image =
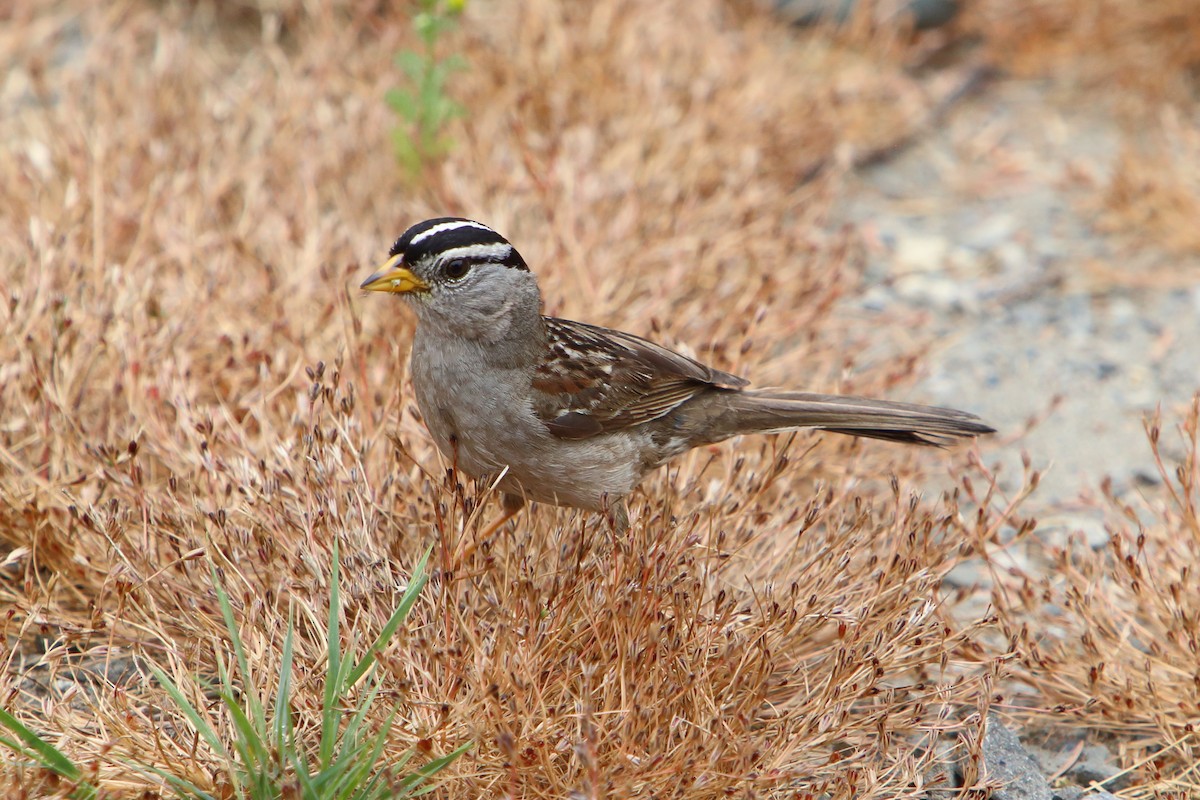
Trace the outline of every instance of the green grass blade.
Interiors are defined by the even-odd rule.
[[[194,800],[216,800],[215,795],[208,793],[192,782],[184,778],[174,775],[154,766],[126,762],[130,769],[144,776],[154,776],[167,783],[180,798],[194,798]]]
[[[295,752],[294,748],[289,748],[286,754],[288,761],[292,767],[293,773],[301,789],[300,797],[307,799],[312,798],[319,798],[323,800],[329,797],[329,793],[325,791],[321,787],[308,772],[308,766],[299,753]]]
[[[317,774],[313,776],[313,784],[319,789],[321,797],[337,798],[347,796],[348,790],[361,782],[369,770],[362,770],[362,754],[365,749],[363,744],[343,738],[334,759]]]
[[[256,727],[234,696],[223,691],[219,693],[233,722],[237,735],[234,745],[238,752],[245,770],[250,773],[260,772],[263,767],[270,769],[271,760],[263,734]]]
[[[359,734],[363,713],[361,708],[347,727],[339,741],[338,757],[317,778],[324,791],[323,796],[340,798],[366,798],[376,796],[370,788],[378,784],[380,775],[387,771],[378,769],[379,757],[386,743],[386,738],[391,729],[392,717],[388,719],[379,733],[369,742],[360,740]]]
[[[360,761],[360,775],[353,785],[360,789],[345,797],[353,797],[359,800],[376,796],[377,789],[385,787],[381,784],[397,767],[390,765],[381,769],[377,767],[379,763],[395,718],[399,709],[394,709],[373,739],[373,743],[368,753],[364,750],[364,755]]]
[[[467,742],[448,754],[432,760],[423,765],[401,781],[400,785],[404,791],[395,797],[414,797],[426,794],[434,790],[437,786],[431,785],[418,789],[423,783],[436,775],[473,747],[474,742]]]
[[[15,751],[30,757],[62,778],[72,781],[82,780],[82,771],[64,754],[8,712],[0,708],[0,724],[15,734],[25,744],[6,739],[0,739],[2,743]]]
[[[165,689],[178,709],[214,752],[226,761],[230,760],[230,756],[217,734],[207,721],[183,694],[177,685],[156,665],[150,664],[149,667],[156,679]]]
[[[274,744],[281,754],[294,747],[294,728],[291,713],[291,703],[292,679],[294,663],[294,623],[293,612],[289,610],[288,629],[285,638],[281,660],[280,673],[276,694],[274,712]],[[280,758],[281,763],[286,763],[286,759]]]
[[[375,662],[377,653],[384,647],[408,616],[420,593],[428,581],[427,563],[432,553],[432,546],[423,555],[414,568],[406,590],[397,608],[383,628],[376,639],[367,650],[362,659],[351,672],[348,681],[348,685],[354,685]]]
[[[357,740],[359,733],[363,728],[367,716],[382,688],[378,680],[375,680],[365,695],[358,699],[357,706],[354,713],[347,722],[343,738]]]
[[[245,687],[242,693],[258,730],[267,730],[265,716],[261,701],[255,692],[250,691],[251,673],[248,660],[228,595],[221,584],[214,568],[209,572],[217,595],[222,615],[234,652],[238,668],[237,672]]]
[[[333,544],[330,584],[330,595],[327,624],[327,665],[322,710],[322,725],[319,752],[320,770],[331,763],[338,730],[339,708],[342,689],[342,668],[340,630],[340,560],[339,541],[335,538]]]

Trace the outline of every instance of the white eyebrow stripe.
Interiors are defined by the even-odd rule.
[[[500,242],[495,243],[465,245],[438,252],[437,257],[442,263],[457,258],[467,258],[481,260],[489,260],[502,261],[512,253],[513,249],[511,244]]]
[[[496,234],[492,229],[480,223],[469,220],[455,220],[436,225],[418,234],[409,242],[409,246],[414,245],[436,234],[463,228],[470,227],[490,232]]]

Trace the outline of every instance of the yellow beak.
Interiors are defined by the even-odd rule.
[[[361,284],[360,288],[367,291],[377,291],[395,293],[405,293],[428,290],[428,284],[420,279],[409,269],[401,265],[404,256],[400,254],[391,258]]]

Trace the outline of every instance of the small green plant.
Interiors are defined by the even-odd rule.
[[[252,687],[236,682],[231,667],[247,682],[252,675],[227,594],[213,576],[224,621],[230,637],[234,663],[228,666],[220,659],[218,695],[234,723],[236,734],[232,752],[227,749],[214,728],[167,675],[155,667],[154,673],[194,729],[229,766],[228,774],[235,797],[258,799],[294,796],[312,800],[351,798],[358,800],[412,797],[429,790],[421,785],[469,749],[471,742],[404,775],[401,771],[414,754],[411,750],[394,763],[381,767],[380,763],[391,725],[391,718],[372,735],[366,730],[366,717],[382,686],[375,670],[378,655],[407,616],[428,579],[426,568],[429,552],[422,557],[396,610],[361,658],[355,659],[353,642],[342,652],[339,623],[341,609],[339,560],[335,544],[326,635],[327,658],[319,740],[314,748],[299,740],[291,708],[294,635],[291,623],[285,639],[279,681],[273,706],[268,715],[267,703]],[[159,772],[181,796],[209,800],[213,796],[186,780]],[[365,677],[369,683],[354,707],[350,692]]]
[[[413,175],[418,175],[423,165],[446,154],[451,144],[444,134],[445,125],[452,119],[463,115],[465,109],[446,94],[446,83],[451,74],[466,67],[464,61],[458,54],[439,59],[437,45],[442,36],[452,30],[465,5],[465,0],[419,0],[420,9],[413,19],[414,29],[422,44],[420,49],[400,51],[394,61],[408,78],[411,88],[390,90],[386,97],[388,104],[405,121],[393,131],[393,141],[398,160]]]
[[[327,658],[319,738],[306,742],[291,713],[293,678],[294,631],[291,623],[285,637],[278,684],[272,704],[249,683],[252,674],[229,598],[214,572],[212,578],[231,645],[231,664],[218,657],[219,680],[211,687],[236,731],[232,747],[227,747],[205,714],[196,708],[179,685],[157,667],[150,668],[189,724],[226,765],[227,783],[218,796],[261,800],[292,797],[314,800],[379,800],[419,796],[434,788],[425,783],[469,749],[470,741],[448,754],[406,772],[413,750],[386,765],[381,764],[393,714],[373,733],[368,731],[367,716],[382,687],[376,671],[377,656],[405,620],[428,578],[426,569],[429,551],[420,559],[398,606],[377,637],[358,659],[352,641],[343,653],[340,636],[339,560],[335,546],[326,632]],[[16,735],[16,740],[0,736],[0,742],[75,786],[69,796],[78,800],[94,800],[100,794],[70,759],[6,711],[0,710],[0,724]],[[161,769],[134,765],[136,771],[162,779],[181,797],[212,800],[217,796],[188,780]],[[365,679],[364,691],[355,703],[350,696],[351,689]]]
[[[46,770],[64,780],[74,787],[65,795],[76,800],[94,800],[99,797],[99,792],[93,784],[84,778],[82,770],[64,754],[5,710],[0,709],[0,725],[17,736],[16,740],[0,736],[0,743],[26,758],[30,759],[32,763],[26,766],[35,766]]]

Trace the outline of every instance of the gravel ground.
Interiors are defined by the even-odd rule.
[[[1022,512],[1039,518],[1038,539],[992,555],[995,564],[1010,563],[1030,575],[1048,567],[1046,545],[1063,546],[1071,532],[1093,549],[1108,543],[1101,509],[1085,500],[1110,475],[1118,495],[1160,482],[1143,424],[1159,405],[1172,423],[1200,386],[1200,285],[1200,259],[1182,259],[1149,245],[1098,231],[1103,191],[1121,147],[1120,126],[1105,110],[1065,96],[1050,84],[1001,80],[954,108],[942,124],[893,158],[858,172],[840,201],[837,221],[858,226],[868,242],[867,289],[845,309],[867,321],[884,311],[917,320],[913,326],[876,336],[860,363],[923,350],[924,378],[907,399],[973,410],[1000,431],[982,446],[986,462],[1003,464],[1003,488],[1015,489],[1020,479],[1022,450],[1045,475]],[[1069,734],[1075,739],[1026,748],[994,719],[983,747],[988,774],[1001,781],[1000,800],[1069,800],[1082,796],[1103,800],[1128,782],[1108,746],[1048,727],[1033,738]],[[981,558],[965,560],[946,577],[947,587],[975,589],[954,612],[970,619],[989,613],[991,571]],[[1164,455],[1183,455],[1172,434],[1162,436]],[[956,787],[953,761],[943,761],[947,786]],[[958,790],[936,786],[926,797],[936,800]],[[1066,783],[1048,784],[1047,775],[1062,775]],[[1025,432],[1031,417],[1041,421]]]
[[[864,316],[885,308],[920,313],[928,322],[909,339],[900,336],[878,344],[877,357],[932,340],[925,362],[926,376],[912,397],[976,411],[1002,432],[984,452],[1004,463],[1010,482],[1020,476],[1020,451],[1027,450],[1037,468],[1049,468],[1027,511],[1070,511],[1079,495],[1110,474],[1119,493],[1158,480],[1142,421],[1160,402],[1165,413],[1176,409],[1200,389],[1200,362],[1193,343],[1200,340],[1200,288],[1185,280],[1200,264],[1097,231],[1094,223],[1104,185],[1120,146],[1119,125],[1105,110],[1063,97],[1049,84],[1000,80],[954,109],[941,125],[894,159],[862,171],[841,202],[840,219],[859,226],[873,244],[866,277],[872,288],[854,301]],[[1045,415],[1055,409],[1027,435],[1020,435],[1029,417]]]

